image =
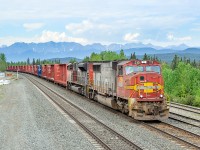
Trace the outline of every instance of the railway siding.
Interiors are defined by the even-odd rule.
[[[193,112],[189,111],[192,109],[189,109],[185,108],[188,110],[184,110],[177,107],[175,107],[177,108],[173,107],[173,104],[170,108],[170,112],[178,114],[191,118],[195,119],[200,121],[200,111],[194,110],[191,111]]]

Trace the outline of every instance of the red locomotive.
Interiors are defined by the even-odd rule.
[[[163,88],[164,84],[161,72],[161,65],[156,61],[127,60],[129,61],[113,61],[95,62],[91,62],[68,64],[61,64],[38,66],[35,65],[34,68],[36,67],[40,69],[42,73],[41,77],[48,79],[49,75],[47,74],[51,74],[50,79],[59,84],[66,86],[67,88],[105,105],[117,110],[119,110],[138,120],[158,120],[167,119],[169,114],[169,109],[168,109],[166,100],[164,96],[164,90]],[[22,67],[8,67],[8,70],[15,71],[15,68],[20,71],[24,72],[24,69],[20,70]],[[35,74],[35,72],[29,72],[30,68],[25,72]]]

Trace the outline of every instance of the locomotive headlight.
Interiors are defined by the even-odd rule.
[[[160,94],[160,98],[163,98],[163,96],[164,95]]]
[[[140,98],[143,98],[143,95],[140,95]]]

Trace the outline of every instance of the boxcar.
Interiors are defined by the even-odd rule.
[[[45,78],[47,77],[47,65],[42,65],[42,77]]]
[[[37,65],[33,65],[33,74],[36,75],[38,74],[37,67]]]
[[[46,78],[49,80],[54,81],[54,79],[55,69],[53,68],[55,68],[53,64],[49,65],[46,65]]]
[[[67,64],[55,64],[54,66],[55,74],[54,78],[54,82],[60,84],[64,86],[66,86],[67,78]]]
[[[42,75],[42,65],[37,65],[37,75],[41,77]]]
[[[27,68],[27,73],[31,73],[31,65],[28,65]]]

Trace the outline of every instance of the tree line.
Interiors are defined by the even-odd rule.
[[[132,60],[137,59],[135,52],[133,54],[132,52],[130,58],[127,57],[124,53],[123,49],[121,49],[119,55],[117,52],[113,51],[103,51],[100,53],[99,54],[94,52],[89,56],[86,56],[83,60],[83,62],[94,61],[110,61],[125,60]],[[152,56],[148,55],[145,53],[143,57],[143,60],[154,60],[159,61],[161,62],[156,55]],[[75,62],[73,59],[71,62]]]
[[[7,63],[8,66],[12,66],[25,65],[35,65],[50,64],[60,64],[60,60],[58,59],[52,60],[48,60],[44,59],[46,60],[35,59],[33,58],[31,62],[29,58],[28,57],[27,61],[23,61],[13,62],[12,61]]]
[[[83,60],[83,62],[94,61],[107,61],[122,60],[126,60],[127,58],[125,55],[123,50],[121,50],[119,54],[117,52],[113,51],[103,51],[100,53],[99,54],[94,52],[89,56],[86,56]]]

